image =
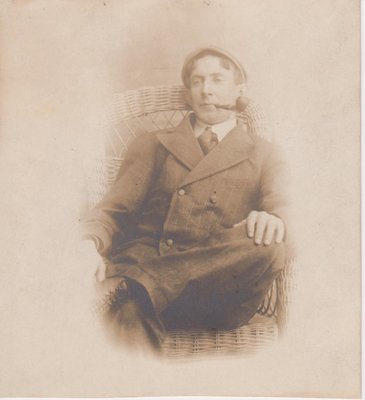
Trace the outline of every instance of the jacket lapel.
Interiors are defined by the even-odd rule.
[[[187,115],[177,128],[157,135],[159,140],[170,153],[190,170],[181,185],[186,185],[205,178],[231,167],[249,158],[254,142],[247,132],[246,124],[239,123],[205,156],[197,140],[194,135],[189,118]]]
[[[159,140],[165,148],[190,170],[191,170],[204,158],[204,154],[196,138],[195,137],[190,123],[189,116],[186,116],[178,126],[179,127],[173,129],[173,133],[170,131],[158,134],[157,136]]]
[[[233,166],[249,158],[251,152],[254,144],[252,138],[248,135],[246,126],[243,124],[238,124],[224,137],[222,141],[211,150],[195,167],[186,177],[182,185],[186,185],[215,174]]]

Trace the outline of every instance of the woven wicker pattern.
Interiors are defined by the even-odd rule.
[[[111,129],[107,139],[108,156],[112,158],[122,158],[131,140],[141,133],[156,130],[174,127],[178,124],[190,108],[185,101],[185,90],[183,86],[177,85],[168,86],[146,87],[117,94],[115,94],[108,117],[109,124]],[[243,113],[237,115],[244,121],[252,132],[269,140],[272,140],[272,133],[267,130],[264,123],[265,119],[259,107],[253,101],[249,101],[248,105]]]
[[[298,259],[294,258],[289,260],[285,266],[285,267],[276,281],[276,283],[278,290],[278,296],[276,304],[277,312],[276,313],[280,331],[281,330],[282,332],[290,319],[291,306],[293,302],[294,294],[297,289],[296,283],[297,281],[297,273],[299,269],[299,264]]]
[[[236,329],[227,331],[200,331],[185,333],[187,332],[170,332],[162,347],[162,354],[168,358],[176,358],[203,355],[237,353],[252,354],[258,349],[263,347],[277,339],[278,335],[278,327],[274,319],[267,318],[264,321],[254,322]]]
[[[93,183],[90,187],[89,194],[89,201],[90,207],[95,206],[102,198],[113,183],[129,144],[135,137],[142,133],[176,126],[188,111],[189,107],[184,100],[184,87],[177,85],[168,86],[148,87],[116,94],[113,100],[108,117],[108,122],[110,129],[106,139],[106,157],[100,161],[92,177]],[[291,275],[296,261],[290,261],[285,267],[279,278],[275,281],[258,310],[257,315],[262,320],[254,321],[256,317],[247,325],[231,331],[170,332],[163,345],[163,354],[168,357],[177,357],[216,353],[217,354],[235,352],[251,353],[257,349],[276,339],[278,335],[278,321],[279,328],[283,328],[288,318],[288,306],[291,294]],[[253,134],[272,140],[272,135],[265,125],[265,119],[260,109],[254,102],[250,101],[244,112],[236,116],[243,119]]]

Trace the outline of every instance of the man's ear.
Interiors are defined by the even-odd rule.
[[[246,83],[242,83],[238,85],[237,86],[237,97],[242,97],[246,95],[247,91],[247,85]]]
[[[247,92],[247,87],[246,83],[243,83],[237,86],[237,97],[235,107],[236,105],[236,112],[241,113],[245,110],[249,102],[249,100],[245,95]]]

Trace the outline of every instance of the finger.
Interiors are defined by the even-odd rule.
[[[246,224],[247,220],[246,218],[245,220],[243,220],[238,223],[233,225],[233,227],[239,227],[245,224]]]
[[[246,229],[247,227],[247,235],[251,238],[253,238],[255,231],[255,225],[257,221],[258,213],[259,212],[253,211],[252,211],[247,218],[247,224]]]
[[[276,243],[281,243],[283,240],[285,232],[285,228],[284,223],[280,220],[278,221],[280,221],[278,225],[276,236]]]
[[[255,230],[255,238],[254,240],[256,244],[261,244],[264,232],[265,232],[266,227],[268,219],[268,214],[265,212],[261,212],[258,217],[257,220]]]
[[[266,230],[264,236],[264,245],[270,245],[273,239],[274,234],[277,229],[278,225],[277,220],[276,218],[269,218],[267,223]]]

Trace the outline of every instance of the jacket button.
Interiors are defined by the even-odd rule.
[[[184,193],[186,193],[184,189],[179,189],[178,191],[178,195],[182,196],[186,194]]]
[[[210,202],[214,204],[217,202],[217,196],[214,194],[210,196]]]
[[[167,238],[166,243],[169,247],[173,245],[173,240],[172,239],[168,239]]]

